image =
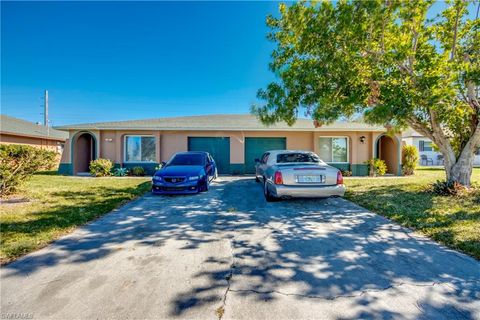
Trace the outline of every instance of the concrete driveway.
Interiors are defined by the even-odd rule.
[[[381,217],[341,199],[313,200],[295,200],[266,204],[259,186],[252,179],[223,177],[208,193],[194,196],[160,197],[147,195],[80,229],[45,248],[2,268],[1,273],[1,318],[20,316],[24,318],[91,319],[177,318],[192,319],[344,319],[371,318],[480,319],[480,263],[470,257],[448,250]]]

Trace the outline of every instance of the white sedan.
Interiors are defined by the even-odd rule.
[[[344,196],[345,192],[345,188],[341,171],[325,163],[314,153],[309,151],[295,150],[272,150],[264,153],[260,159],[256,159],[256,181],[263,182],[263,189],[266,200],[270,202],[275,200],[296,197],[321,197]]]

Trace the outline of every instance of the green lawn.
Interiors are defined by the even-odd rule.
[[[60,176],[50,173],[40,173],[27,181],[17,196],[28,198],[30,202],[0,205],[0,262],[3,264],[29,252],[44,246],[60,236],[72,231],[73,229],[106,213],[149,190],[150,186],[149,178],[87,178]],[[449,197],[435,196],[427,191],[427,186],[438,179],[444,179],[444,170],[422,168],[412,177],[364,178],[345,178],[347,189],[346,198],[366,208],[390,218],[406,226],[420,231],[430,237],[452,248],[460,250],[480,259],[480,191],[461,197]],[[476,187],[480,187],[480,168],[476,168],[472,178]]]
[[[148,178],[117,178],[113,177],[101,178],[88,178],[61,176],[47,172],[38,174],[28,180],[15,197],[26,197],[30,202],[11,204],[0,204],[0,226],[1,230],[0,249],[0,263],[4,264],[24,254],[44,246],[60,236],[70,232],[76,227],[107,213],[124,203],[144,193],[150,189],[150,183]]]
[[[467,195],[458,197],[451,197],[435,196],[427,191],[428,185],[433,182],[445,179],[444,171],[439,168],[419,168],[414,176],[408,177],[358,178],[345,178],[347,189],[346,198],[374,212],[385,216],[405,226],[419,231],[433,239],[451,248],[459,250],[480,259],[480,189]],[[480,168],[475,168],[472,177],[472,182],[476,188],[480,188]]]

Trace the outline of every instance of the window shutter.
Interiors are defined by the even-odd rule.
[[[419,151],[424,151],[424,141],[419,141]]]

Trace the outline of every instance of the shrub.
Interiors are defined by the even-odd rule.
[[[431,190],[434,194],[442,196],[457,196],[463,193],[466,189],[466,188],[459,183],[458,182],[450,181],[443,181],[437,180],[436,182],[432,184]]]
[[[378,175],[382,176],[386,174],[387,168],[385,161],[380,159],[375,158],[367,161],[366,163],[369,167],[369,174],[370,176],[374,176]]]
[[[418,151],[416,147],[411,145],[404,145],[402,148],[402,173],[405,175],[413,175],[419,160],[419,155]]]
[[[145,171],[143,167],[137,166],[136,166],[132,168],[130,172],[133,176],[143,176],[145,175]]]
[[[342,176],[347,177],[353,176],[352,175],[352,171],[348,170],[341,170]]]
[[[114,175],[120,177],[126,176],[129,173],[127,168],[116,168],[114,171]]]
[[[107,159],[104,159],[100,158],[90,162],[89,171],[90,169],[90,174],[96,177],[99,177],[110,176],[113,166],[113,162]]]
[[[42,149],[24,145],[0,145],[0,196],[4,196],[13,193],[21,183],[36,172],[42,170],[47,170],[52,169],[55,164],[57,154],[53,151],[44,150]]]

